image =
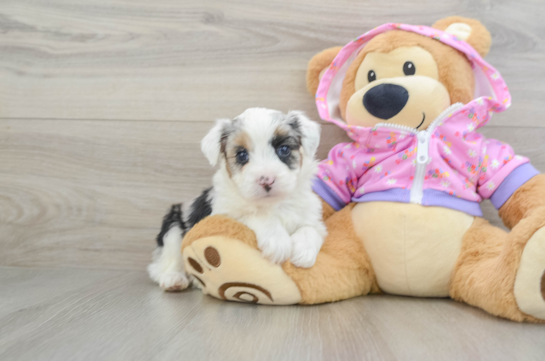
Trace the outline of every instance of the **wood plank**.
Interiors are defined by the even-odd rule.
[[[196,360],[419,360],[475,359],[482,360],[545,359],[545,328],[540,325],[521,324],[499,319],[475,308],[449,300],[386,296],[359,297],[341,302],[316,306],[291,306],[273,307],[257,306],[220,301],[202,295],[198,289],[179,293],[164,293],[151,283],[144,272],[128,271],[65,270],[0,268],[0,288],[11,290],[0,294],[0,356],[2,360],[167,360],[171,359]]]
[[[494,44],[488,60],[504,74],[515,100],[508,114],[497,118],[491,126],[544,126],[540,119],[545,91],[545,41],[541,35],[545,30],[541,16],[545,11],[545,2],[538,0],[492,3],[486,0],[463,2],[453,0],[441,2],[396,0],[380,3],[314,0],[272,0],[257,6],[250,1],[225,2],[217,0],[195,1],[162,0],[158,1],[109,0],[98,3],[86,0],[55,0],[44,2],[28,0],[5,0],[0,9],[0,79],[0,118],[115,119],[207,121],[220,117],[233,117],[249,106],[264,106],[282,110],[301,109],[318,118],[312,98],[306,93],[304,84],[306,65],[312,55],[329,46],[344,44],[365,31],[386,22],[402,22],[429,25],[442,17],[457,14],[481,19],[491,29]]]
[[[199,142],[216,118],[235,116],[250,106],[305,110],[313,120],[318,118],[312,97],[306,93],[304,81],[307,62],[315,53],[327,47],[341,45],[373,27],[390,21],[427,25],[452,14],[478,18],[491,30],[494,44],[487,60],[503,74],[514,98],[510,111],[497,115],[483,131],[484,135],[509,142],[520,154],[529,156],[538,170],[545,171],[544,130],[545,69],[544,2],[540,0],[504,1],[468,1],[394,0],[386,2],[339,0],[271,0],[257,5],[248,0],[229,1],[211,0],[103,0],[2,0],[0,8],[0,289],[0,360],[166,360],[238,360],[412,360],[477,359],[482,360],[545,359],[545,329],[540,325],[523,325],[495,318],[477,309],[449,300],[383,296],[361,297],[342,302],[311,307],[257,307],[218,301],[193,290],[177,294],[162,293],[144,273],[163,214],[171,203],[189,200],[209,184],[213,171],[199,151]],[[325,123],[318,157],[323,159],[332,146],[348,139],[340,129]],[[485,217],[501,227],[497,213],[489,202],[484,203]]]
[[[124,269],[143,269],[149,261],[154,245],[153,240],[158,231],[161,218],[171,203],[191,200],[211,183],[212,169],[200,152],[199,142],[212,124],[205,122],[86,121],[37,120],[0,120],[0,236],[0,265],[25,266]],[[526,128],[496,127],[483,130],[486,136],[507,141],[521,154],[529,156],[538,170],[545,171],[545,156],[542,150],[542,141],[545,137],[545,128]],[[329,149],[335,144],[346,139],[342,131],[331,125],[324,125],[319,157],[325,158]],[[484,205],[485,216],[498,226],[502,224],[490,203]]]
[[[200,140],[213,124],[208,122],[53,121],[47,120],[24,121],[18,120],[0,120],[0,265],[101,268],[142,269],[148,262],[161,221],[170,204],[190,200],[211,184],[211,177],[214,171],[200,152]],[[346,135],[331,125],[326,125],[329,142],[325,141],[321,146],[320,157],[325,157],[330,147]]]

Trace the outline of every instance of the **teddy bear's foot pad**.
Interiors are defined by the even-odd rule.
[[[541,289],[542,297],[545,301],[545,271],[542,277],[541,284]]]
[[[248,303],[271,304],[279,305],[294,304],[300,302],[301,296],[299,289],[290,277],[285,273],[280,265],[272,263],[264,258],[260,251],[238,240],[221,236],[212,236],[200,239],[192,243],[183,250],[183,254],[187,272],[193,276],[204,293],[219,299]]]
[[[514,290],[516,301],[521,311],[527,314],[543,320],[545,320],[545,228],[541,228],[532,236],[524,248],[516,278]]]

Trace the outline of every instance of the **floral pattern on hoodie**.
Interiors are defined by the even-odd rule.
[[[511,97],[502,77],[491,65],[484,61],[472,47],[460,39],[433,28],[400,24],[385,24],[359,37],[341,50],[334,61],[335,67],[328,69],[322,77],[317,93],[316,102],[321,117],[345,130],[353,142],[337,144],[330,152],[327,159],[320,163],[314,190],[336,210],[351,202],[382,201],[411,202],[431,206],[441,206],[459,210],[477,216],[483,215],[478,204],[484,199],[490,199],[498,209],[522,184],[538,173],[526,157],[518,156],[508,144],[494,139],[487,139],[476,131],[489,121],[492,113],[505,111],[510,105]],[[476,95],[475,99],[467,104],[455,104],[438,117],[426,130],[420,131],[388,124],[380,124],[372,128],[346,125],[334,109],[338,106],[338,99],[327,94],[340,94],[343,64],[351,59],[372,37],[390,30],[404,30],[431,37],[465,53],[472,65],[476,81],[483,83],[478,88],[490,92]],[[417,162],[419,137],[425,135],[427,148],[425,163]]]

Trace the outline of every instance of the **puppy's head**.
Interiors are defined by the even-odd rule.
[[[320,128],[318,124],[310,120],[301,112],[292,111],[286,114],[273,110],[261,108],[250,108],[232,120],[226,119],[219,120],[211,131],[206,135],[201,144],[202,151],[214,167],[218,162],[243,197],[250,200],[271,199],[278,199],[283,198],[295,191],[301,182],[309,181],[312,175],[315,153],[319,143],[320,133]]]

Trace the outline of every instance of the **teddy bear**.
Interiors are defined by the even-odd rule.
[[[329,234],[312,268],[297,268],[288,261],[280,265],[269,261],[260,254],[254,233],[240,223],[221,215],[207,217],[186,234],[181,247],[187,270],[205,294],[224,300],[265,304],[316,304],[376,293],[385,293],[417,297],[446,297],[478,307],[491,314],[518,322],[545,322],[545,178],[522,156],[516,155],[509,145],[498,140],[484,138],[476,130],[490,121],[492,114],[506,111],[512,99],[501,75],[483,59],[491,47],[491,35],[479,21],[460,17],[450,17],[437,21],[432,27],[401,24],[384,24],[362,35],[344,46],[324,50],[311,59],[307,72],[307,89],[314,95],[320,118],[344,129],[352,141],[336,145],[320,165],[313,189],[322,199],[324,220]],[[483,219],[479,204],[484,199],[490,199],[510,233],[493,226]]]

